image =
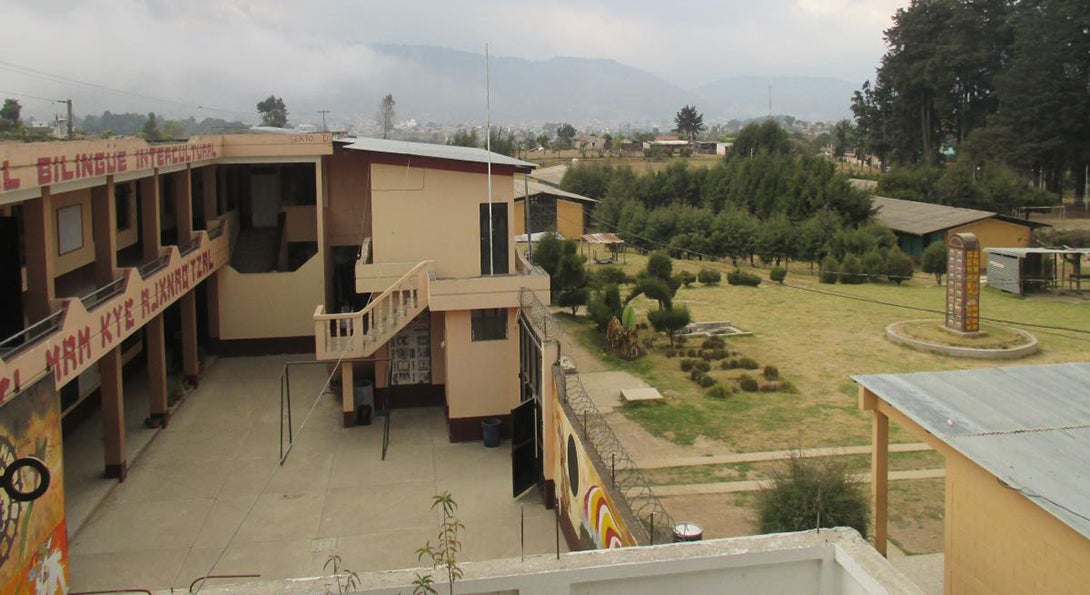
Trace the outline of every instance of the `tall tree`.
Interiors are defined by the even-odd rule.
[[[21,123],[20,118],[21,110],[21,106],[16,99],[6,98],[0,111],[0,132],[11,132],[17,130]]]
[[[378,123],[382,130],[382,139],[388,139],[391,131],[393,130],[395,121],[395,111],[394,109],[396,102],[391,94],[387,94],[381,101],[377,117]]]
[[[685,105],[675,116],[675,131],[682,137],[690,141],[694,141],[705,128],[703,120],[703,114],[698,112],[695,106]]]
[[[268,98],[256,104],[256,106],[261,116],[261,125],[281,128],[285,127],[288,121],[288,112],[285,104],[283,100],[271,94]]]
[[[556,144],[558,149],[570,149],[573,145],[573,140],[576,134],[576,130],[570,123],[563,123],[557,128],[556,135]]]
[[[146,140],[152,141],[155,140],[159,140],[162,136],[158,126],[157,118],[154,112],[150,112],[148,115],[142,130],[142,134]]]

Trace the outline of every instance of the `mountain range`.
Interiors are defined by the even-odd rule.
[[[637,125],[669,124],[682,105],[694,104],[704,115],[706,124],[763,116],[769,114],[769,89],[771,85],[772,112],[811,121],[829,121],[850,117],[850,95],[860,85],[829,77],[767,77],[751,76],[724,78],[688,90],[651,73],[610,59],[557,57],[540,60],[492,56],[489,71],[493,123],[526,124],[569,121],[577,126],[630,124]],[[485,109],[485,84],[484,59],[482,54],[432,46],[368,44],[382,66],[355,80],[327,86],[324,102],[344,113],[359,112],[361,97],[390,94],[396,99],[398,117],[413,118],[419,122],[483,124]]]

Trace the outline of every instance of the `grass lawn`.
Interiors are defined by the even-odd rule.
[[[1090,334],[1020,327],[1038,336],[1040,352],[1017,362],[990,362],[955,358],[916,351],[890,343],[884,337],[885,326],[896,321],[942,317],[939,313],[922,312],[912,308],[943,311],[945,291],[929,276],[919,275],[905,284],[824,285],[806,273],[807,265],[792,265],[785,286],[767,281],[767,270],[753,270],[765,280],[758,288],[729,286],[723,285],[681,287],[674,302],[688,307],[695,321],[728,320],[754,336],[727,339],[727,348],[764,365],[773,365],[796,390],[792,392],[736,394],[724,400],[710,398],[679,368],[679,358],[666,358],[664,336],[659,335],[652,353],[634,362],[610,361],[613,366],[635,373],[664,394],[664,402],[622,407],[623,413],[654,434],[680,444],[691,444],[700,435],[719,440],[740,452],[869,444],[870,418],[858,410],[858,389],[849,377],[859,374],[891,373],[1084,360],[1090,345]],[[1090,329],[1090,308],[1078,298],[1041,296],[1022,298],[984,287],[981,298],[981,314],[985,319]],[[599,351],[600,336],[584,317],[560,316],[563,326],[594,353]],[[705,265],[728,271],[731,265],[723,262],[675,261],[674,267],[697,271]],[[629,253],[624,267],[631,275],[644,267],[647,258]],[[642,319],[656,304],[641,297],[631,302]],[[894,424],[890,439],[898,443],[919,440]],[[714,370],[712,376],[723,382],[737,373]],[[640,336],[656,336],[649,329]]]

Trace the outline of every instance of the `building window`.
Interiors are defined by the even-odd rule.
[[[471,310],[472,341],[507,340],[507,310],[502,308]]]
[[[82,204],[76,204],[57,209],[56,216],[58,247],[58,254],[63,255],[78,250],[84,246],[83,229]]]

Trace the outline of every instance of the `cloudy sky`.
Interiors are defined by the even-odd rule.
[[[375,75],[391,67],[361,44],[374,42],[431,45],[481,52],[486,41],[494,55],[539,59],[557,56],[608,58],[646,70],[686,89],[734,75],[831,76],[858,84],[871,77],[884,49],[882,34],[895,10],[908,4],[908,0],[540,0],[530,2],[501,0],[85,0],[0,0],[5,33],[0,41],[0,93],[79,98],[86,111],[105,109],[236,117],[252,112],[253,97],[267,94],[315,96],[330,82]],[[71,82],[75,80],[160,98],[178,98],[174,105]],[[24,96],[19,99],[31,115],[57,109],[45,101]]]

